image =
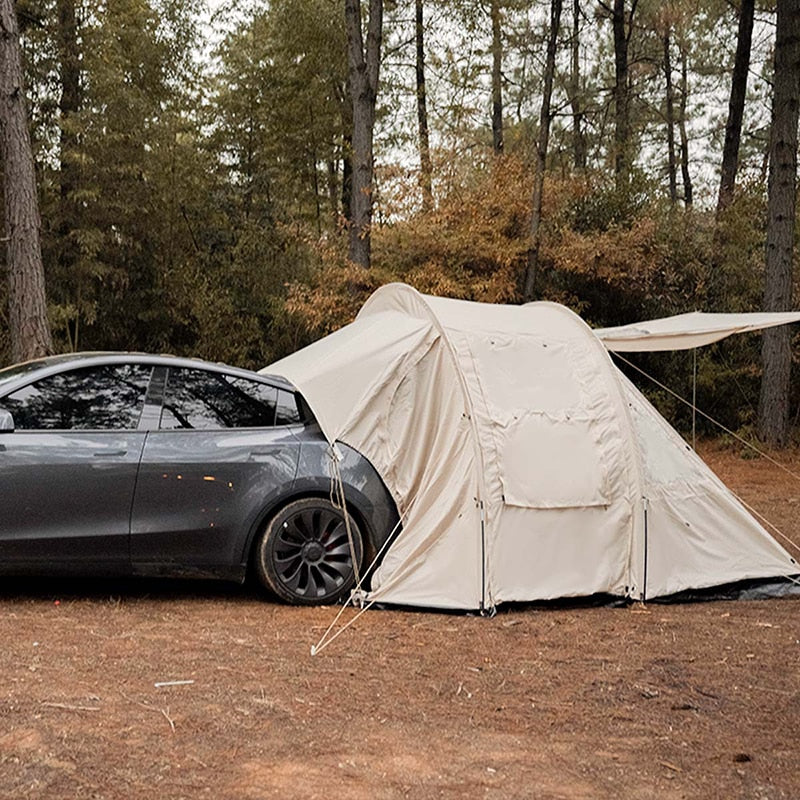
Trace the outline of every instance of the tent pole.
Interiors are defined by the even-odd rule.
[[[641,602],[645,604],[647,600],[648,543],[648,517],[649,499],[643,496],[644,541],[643,554],[643,583],[640,595]]]
[[[696,399],[697,377],[697,348],[693,348],[693,371],[692,394],[692,447],[696,452]]]

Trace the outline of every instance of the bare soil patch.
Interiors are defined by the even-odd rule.
[[[298,609],[265,602],[249,588],[203,584],[3,581],[0,592],[0,798],[338,798],[586,798],[711,798],[769,800],[800,797],[800,599],[612,607],[504,608],[495,618],[398,610],[372,610],[322,654],[312,658],[309,651],[336,612],[331,608]],[[737,451],[704,446],[706,460],[737,493],[800,544],[800,481],[762,460],[744,460]],[[779,456],[800,474],[800,453]]]

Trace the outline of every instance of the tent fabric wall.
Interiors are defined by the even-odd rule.
[[[491,608],[499,603],[607,593],[640,599],[752,577],[769,577],[799,572],[793,559],[762,529],[614,366],[602,342],[576,314],[554,303],[502,306],[423,296],[405,285],[391,284],[373,294],[352,324],[264,370],[285,376],[303,392],[330,442],[340,440],[362,452],[379,471],[398,506],[404,526],[374,575],[369,599],[407,605],[461,609]]]

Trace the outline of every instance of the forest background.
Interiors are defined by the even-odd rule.
[[[41,226],[41,245],[52,350],[135,350],[193,355],[257,369],[349,321],[371,291],[390,280],[404,281],[425,292],[503,304],[541,298],[566,303],[593,326],[609,326],[686,311],[784,310],[797,290],[790,262],[796,243],[797,101],[794,110],[788,282],[777,301],[767,286],[776,159],[775,98],[781,29],[790,40],[789,75],[800,86],[798,1],[710,0],[549,0],[416,0],[413,5],[381,0],[250,0],[209,5],[201,0],[20,0],[14,5],[19,26]],[[759,336],[735,337],[698,353],[698,405],[734,430],[755,427],[762,376]],[[691,395],[692,354],[641,355],[635,362],[683,395]],[[657,389],[650,394],[674,425],[687,425],[691,413],[669,394]],[[800,391],[786,376],[788,421],[798,427]],[[6,317],[0,325],[0,364],[11,361],[11,327]],[[6,282],[1,282],[0,314],[7,315]],[[364,159],[364,124],[369,128],[368,164]]]

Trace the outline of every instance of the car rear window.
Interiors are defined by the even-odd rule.
[[[161,429],[207,429],[269,427],[297,422],[300,417],[292,394],[279,389],[273,385],[221,373],[189,368],[170,368],[167,383],[160,425]]]

